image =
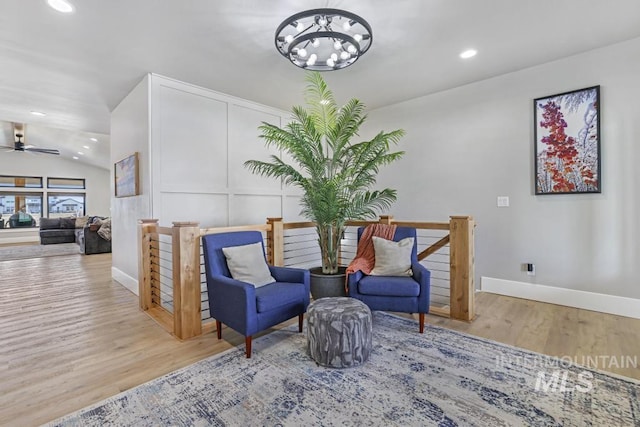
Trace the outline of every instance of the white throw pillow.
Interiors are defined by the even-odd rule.
[[[221,248],[227,260],[227,265],[233,279],[252,284],[256,287],[260,287],[275,282],[275,280],[271,275],[265,260],[261,242],[240,246]]]
[[[382,276],[409,276],[413,274],[411,268],[411,255],[414,243],[414,237],[404,238],[398,242],[384,239],[379,237],[372,236],[375,254],[375,265],[370,274]]]

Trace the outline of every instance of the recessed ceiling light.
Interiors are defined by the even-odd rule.
[[[70,13],[74,11],[74,6],[73,8],[72,4],[65,0],[46,0],[49,5],[49,6],[58,11],[64,13]]]
[[[30,112],[32,115],[41,116],[46,116],[46,113],[38,111],[32,111]]]
[[[467,59],[472,57],[476,55],[477,54],[477,50],[473,49],[469,49],[462,52],[459,56],[464,59]]]
[[[78,151],[77,154],[82,155],[84,155],[84,153],[80,151]]]
[[[92,138],[94,137],[90,138],[90,140],[94,142],[98,142],[98,139],[96,138]]]
[[[91,148],[87,145],[84,145],[83,148],[85,149],[89,149]]]
[[[78,160],[80,158],[76,156],[73,156],[74,161],[75,160]]]

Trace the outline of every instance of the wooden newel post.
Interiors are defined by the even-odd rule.
[[[267,231],[267,259],[269,264],[276,266],[284,266],[284,224],[282,218],[267,218],[267,224],[271,225],[271,229]]]
[[[450,216],[450,318],[469,321],[475,317],[475,284],[474,279],[475,275],[474,266],[474,231],[475,225],[472,216]]]
[[[187,339],[202,334],[201,306],[200,253],[200,233],[199,222],[173,222],[172,233],[172,254],[174,318],[174,335],[181,339]]]
[[[151,279],[152,275],[151,271],[152,245],[152,240],[154,236],[157,240],[157,233],[158,219],[142,219],[138,221],[138,285],[139,307],[144,311],[149,310],[152,306],[152,288]]]
[[[393,215],[380,215],[379,218],[379,223],[381,224],[385,224],[390,225],[393,221]]]

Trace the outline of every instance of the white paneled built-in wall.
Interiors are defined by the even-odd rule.
[[[112,150],[119,158],[138,150],[141,161],[141,175],[146,180],[141,195],[124,199],[114,199],[114,244],[113,269],[114,277],[132,288],[137,278],[137,236],[135,229],[139,218],[158,218],[161,226],[171,226],[172,221],[198,221],[202,227],[265,223],[267,217],[287,216],[288,221],[298,219],[297,197],[290,189],[285,191],[279,180],[258,177],[247,170],[242,164],[249,159],[266,160],[278,151],[266,147],[258,129],[263,121],[280,126],[291,115],[286,112],[157,75],[150,74],[125,98],[112,114]],[[117,234],[123,238],[116,243]]]
[[[243,166],[244,161],[251,159],[267,160],[270,154],[278,152],[273,149],[268,149],[260,138],[258,128],[263,121],[278,125],[288,113],[159,76],[151,75],[151,121],[153,172],[152,213],[163,225],[169,225],[173,221],[197,221],[204,227],[221,226],[252,223],[264,223],[267,216],[281,216],[283,191],[279,180],[270,180],[254,175]]]

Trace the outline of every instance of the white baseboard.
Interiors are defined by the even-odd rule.
[[[584,291],[528,283],[487,277],[481,277],[481,290],[486,292],[538,301],[583,309],[640,319],[640,299],[630,298]]]
[[[130,276],[119,269],[115,267],[112,267],[112,279],[116,281],[122,285],[136,295],[140,294],[139,293],[138,280]]]

